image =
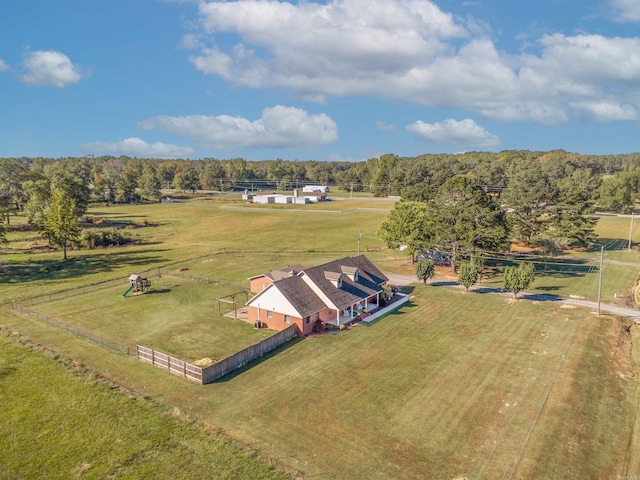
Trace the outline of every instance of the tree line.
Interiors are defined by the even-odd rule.
[[[446,201],[441,190],[445,183],[455,177],[464,177],[468,185],[499,194],[500,214],[508,218],[509,235],[523,242],[545,242],[549,245],[583,245],[593,240],[593,219],[585,216],[596,208],[606,211],[630,212],[640,194],[640,153],[616,155],[579,155],[563,151],[539,152],[522,150],[497,152],[470,152],[459,154],[430,154],[411,158],[388,154],[360,162],[288,161],[282,159],[254,161],[237,158],[230,159],[172,160],[119,156],[48,158],[0,158],[0,240],[15,213],[25,214],[33,227],[44,231],[47,214],[57,192],[73,202],[76,214],[83,216],[90,202],[157,202],[164,187],[185,190],[273,189],[288,190],[309,182],[336,185],[347,191],[366,191],[376,196],[399,195],[404,200],[428,204]],[[455,240],[451,240],[454,252],[458,248]],[[476,246],[485,241],[479,238],[474,241]],[[424,208],[403,206],[398,208]]]

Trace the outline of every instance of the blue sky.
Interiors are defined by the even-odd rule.
[[[334,160],[365,160],[388,152],[408,157],[428,153],[517,149],[544,150],[559,149],[588,154],[640,152],[640,0],[538,0],[532,3],[509,0],[458,1],[454,0],[336,0],[329,2],[142,0],[1,0],[0,5],[0,156],[35,156],[126,155],[139,157]]]

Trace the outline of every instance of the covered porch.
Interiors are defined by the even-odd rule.
[[[369,307],[366,312],[360,312],[360,315],[355,314],[351,318],[349,314],[340,316],[339,319],[340,323],[338,323],[338,319],[334,318],[325,322],[339,328],[342,325],[348,325],[353,322],[360,321],[367,323],[371,322],[399,308],[410,300],[410,295],[401,293],[396,293],[387,305],[381,308],[380,309],[379,304],[369,303]]]
[[[344,309],[337,310],[337,315],[333,318],[326,321],[326,323],[339,327],[351,323],[364,315],[372,312],[379,308],[380,302],[380,291],[378,293],[355,303]]]

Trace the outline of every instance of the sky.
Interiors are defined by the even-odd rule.
[[[305,1],[247,0],[1,0],[0,5],[0,157],[104,155],[167,158],[218,158],[359,161],[389,153],[406,156],[436,153],[522,149],[545,151],[559,149],[585,154],[612,154],[640,152],[640,0],[433,0],[361,0]]]

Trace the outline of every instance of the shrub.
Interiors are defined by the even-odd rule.
[[[106,231],[91,232],[87,232],[83,235],[82,244],[87,248],[92,249],[98,247],[105,247],[126,245],[132,243],[133,241],[128,233],[124,232],[104,230]]]

